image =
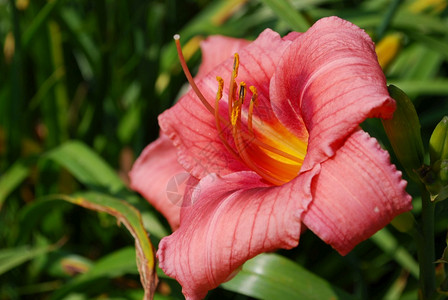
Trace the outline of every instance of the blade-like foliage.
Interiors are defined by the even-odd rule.
[[[377,53],[385,61],[384,70],[387,80],[408,94],[418,114],[425,152],[433,129],[448,111],[448,6],[446,0],[368,1],[314,0],[218,0],[160,1],[116,0],[44,1],[10,0],[0,2],[0,43],[2,50],[0,81],[0,299],[87,299],[91,298],[134,299],[148,298],[165,299],[184,299],[180,287],[172,280],[163,275],[156,290],[155,253],[159,240],[172,231],[162,216],[137,194],[130,191],[127,173],[144,147],[159,136],[157,116],[174,103],[184,91],[185,82],[172,38],[175,33],[181,34],[188,51],[188,64],[193,74],[197,71],[201,59],[200,42],[209,36],[217,34],[252,40],[267,27],[284,35],[293,30],[305,31],[319,18],[334,15],[347,19],[364,29],[378,45],[391,37],[398,38]],[[246,263],[234,278],[208,294],[208,299],[394,299],[416,299],[419,284],[418,253],[422,251],[416,243],[428,229],[417,226],[428,209],[422,206],[418,183],[409,183],[407,189],[414,198],[413,223],[405,225],[413,229],[404,232],[390,226],[359,245],[347,257],[341,257],[307,230],[302,234],[299,248],[258,256]],[[440,186],[433,226],[437,265],[437,280],[442,294],[447,292],[445,240],[448,223],[447,214],[446,187]],[[392,161],[402,170],[380,123],[369,119],[362,126],[391,153]],[[429,175],[438,174],[440,165],[429,167]],[[115,224],[117,220],[128,229],[132,236]],[[80,265],[71,257],[87,263]]]
[[[80,193],[74,196],[59,196],[59,198],[80,206],[93,210],[107,213],[115,217],[119,223],[122,223],[129,231],[135,239],[135,248],[138,268],[141,278],[141,282],[145,291],[145,299],[152,299],[158,280],[155,271],[155,255],[154,250],[147,233],[144,229],[140,214],[134,207],[123,201],[106,195],[94,192]],[[101,267],[97,267],[89,276],[98,276],[97,272],[102,272]],[[127,261],[115,258],[110,261],[120,262]],[[102,263],[110,268],[109,263]]]

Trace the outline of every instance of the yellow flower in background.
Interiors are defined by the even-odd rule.
[[[22,10],[22,11],[27,9],[29,5],[29,0],[17,0],[16,3],[16,7],[18,10]]]
[[[385,70],[397,55],[401,48],[402,40],[402,35],[398,33],[393,33],[387,35],[377,43],[375,50],[377,54],[379,63],[382,69]]]
[[[416,0],[416,1],[412,3],[409,7],[410,12],[418,13],[423,11],[427,11],[435,13],[439,13],[443,11],[447,6],[448,2],[447,0]]]
[[[5,60],[7,64],[11,63],[14,55],[15,49],[15,41],[14,36],[12,32],[9,32],[6,36],[4,41],[4,45],[3,49]]]

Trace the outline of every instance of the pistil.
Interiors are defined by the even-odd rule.
[[[173,38],[174,38],[176,45],[176,47],[181,65],[185,75],[192,88],[204,106],[213,114],[214,114],[214,110],[212,106],[210,105],[201,92],[195,83],[193,78],[189,70],[182,52],[180,42],[180,37],[177,33]]]

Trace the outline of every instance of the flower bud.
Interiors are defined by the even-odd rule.
[[[434,130],[431,136],[429,144],[429,149],[431,165],[435,163],[440,160],[448,159],[448,116],[445,116],[439,123]]]
[[[419,176],[414,172],[423,165],[424,154],[424,150],[420,132],[420,124],[414,105],[406,94],[398,88],[392,85],[391,84],[388,88],[390,95],[397,102],[397,108],[392,119],[382,121],[383,126],[397,158],[407,173],[409,177],[415,181],[420,182]]]
[[[424,180],[423,181],[430,192],[435,201],[441,201],[448,198],[448,116],[445,116],[439,123],[434,130],[431,136],[429,144],[430,164],[428,168],[432,174],[432,180],[428,182]]]

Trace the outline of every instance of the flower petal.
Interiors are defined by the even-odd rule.
[[[350,134],[368,117],[376,117],[389,118],[395,109],[395,103],[388,93],[384,75],[378,63],[373,43],[368,35],[358,27],[344,20],[334,17],[320,19],[308,31],[297,38],[284,54],[271,83],[271,94],[272,106],[279,120],[299,136],[303,135],[304,124],[309,133],[308,155],[302,167],[302,172],[311,169],[315,164],[319,163],[332,156]]]
[[[243,164],[228,151],[220,139],[215,123],[215,117],[207,110],[191,89],[177,104],[159,116],[159,123],[163,132],[172,139],[174,144],[178,149],[178,161],[187,171],[197,178],[201,178],[211,173],[222,175],[237,171],[247,170],[247,167]],[[282,53],[291,42],[290,40],[282,40],[280,36],[271,30],[267,29],[253,42],[239,51],[240,62],[237,80],[246,82],[247,86],[254,85],[258,90],[258,106],[253,114],[263,122],[267,122],[274,116],[269,103],[269,82]],[[216,67],[196,83],[211,106],[214,107],[216,94],[218,87],[216,76],[222,76],[225,82],[222,99],[220,103],[220,114],[224,119],[228,119],[228,107],[227,103],[229,78],[233,68],[233,55]],[[224,128],[222,133],[232,146],[234,139],[227,135],[228,129]],[[209,46],[208,51],[220,51],[214,46]],[[248,101],[243,109],[247,109]]]
[[[202,179],[193,197],[196,201],[189,207],[183,207],[181,215],[181,224],[178,230],[168,237],[164,238],[159,245],[158,257],[160,262],[160,266],[168,276],[175,278],[183,286],[183,292],[187,299],[201,299],[206,295],[207,291],[216,287],[229,278],[247,260],[262,252],[270,251],[280,248],[292,248],[298,244],[301,228],[301,216],[311,198],[310,187],[314,172],[309,172],[311,176],[302,176],[280,187],[269,187],[263,183],[258,175],[252,172],[241,172],[231,174],[221,178],[213,174]]]
[[[147,146],[134,164],[132,169],[129,174],[131,182],[131,188],[137,191],[145,197],[155,208],[161,212],[168,221],[173,231],[179,226],[180,212],[182,204],[182,198],[186,186],[194,184],[198,182],[188,174],[177,161],[176,156],[176,150],[169,139],[162,134],[156,141]]]
[[[202,57],[202,61],[195,79],[197,79],[209,73],[216,67],[224,61],[230,57],[236,52],[248,45],[250,41],[243,39],[234,38],[216,35],[215,36],[211,36],[201,42]]]
[[[411,198],[405,191],[406,183],[401,177],[401,172],[396,170],[395,166],[389,163],[389,154],[380,147],[376,140],[363,131],[360,130],[352,134],[334,156],[323,163],[321,171],[312,185],[313,201],[303,218],[304,224],[320,237],[343,255],[347,254],[355,245],[366,239],[385,226],[397,215],[411,209]]]

